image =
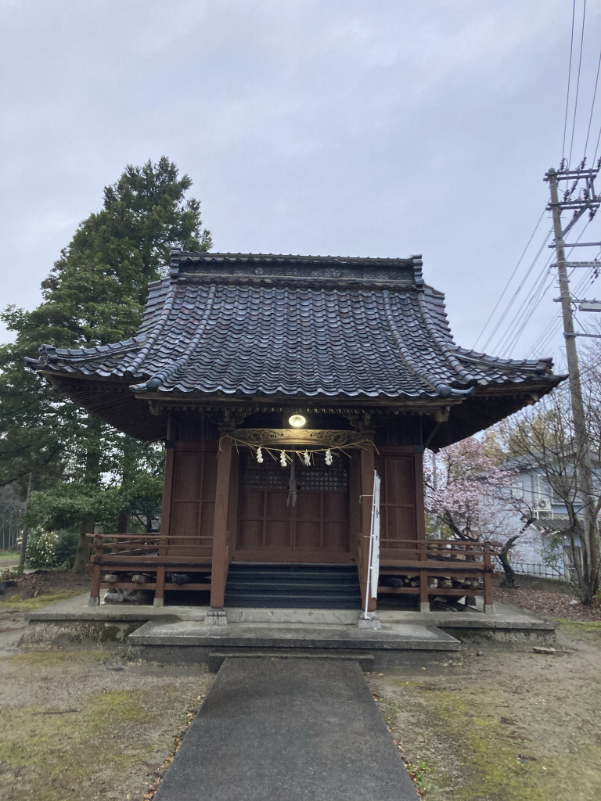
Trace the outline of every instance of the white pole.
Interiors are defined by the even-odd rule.
[[[369,553],[365,602],[364,619],[368,619],[368,606],[370,597],[377,598],[377,587],[379,575],[379,550],[380,528],[379,510],[380,492],[380,478],[375,470],[373,487]]]

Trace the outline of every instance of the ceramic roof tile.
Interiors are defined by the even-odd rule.
[[[176,253],[172,260],[169,277],[150,286],[147,306],[137,338],[98,348],[66,350],[43,346],[39,361],[28,360],[31,367],[65,373],[131,379],[135,390],[168,393],[366,397],[371,398],[438,397],[441,385],[459,389],[477,385],[529,383],[553,378],[550,360],[516,361],[496,358],[457,347],[452,340],[442,294],[422,283],[421,259],[374,259],[233,254]]]

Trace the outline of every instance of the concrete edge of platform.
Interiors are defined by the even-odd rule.
[[[191,607],[169,606],[159,608],[151,606],[117,604],[91,607],[87,605],[88,594],[83,594],[67,600],[57,602],[26,614],[29,622],[56,621],[145,621],[162,618],[168,615],[181,620],[204,620],[209,607]],[[471,628],[494,629],[504,628],[553,630],[558,626],[555,622],[538,618],[512,606],[495,603],[496,614],[485,614],[475,611],[450,613],[434,611],[425,613],[399,610],[383,610],[377,613],[382,623],[408,623],[445,628]],[[262,623],[269,624],[302,623],[322,625],[355,625],[359,618],[360,610],[227,608],[228,621],[232,623]]]
[[[209,672],[216,673],[226,659],[267,659],[271,660],[278,659],[302,659],[314,662],[328,663],[334,661],[356,661],[365,673],[374,671],[376,662],[374,654],[348,651],[322,651],[318,650],[302,651],[295,649],[276,649],[261,651],[254,651],[250,649],[222,649],[210,652],[208,656],[207,665]]]
[[[125,643],[134,634],[134,645],[137,634],[147,623],[184,622],[202,623],[208,609],[203,607],[167,607],[106,605],[87,607],[88,594],[83,594],[67,600],[58,602],[27,614],[29,624],[20,643],[25,646],[50,645],[56,647],[68,647],[75,644],[96,643]],[[407,624],[436,627],[464,645],[483,643],[523,647],[534,644],[551,644],[555,641],[556,622],[540,619],[508,605],[496,604],[496,614],[492,615],[472,611],[451,613],[441,612],[424,613],[392,610],[384,610],[379,613],[383,626]],[[231,623],[255,625],[259,624],[281,626],[285,624],[319,626],[355,627],[360,613],[355,610],[228,609],[227,614]],[[179,644],[187,648],[193,644],[188,639]]]
[[[359,630],[349,627],[301,627],[293,628],[282,625],[261,628],[239,625],[225,627],[216,632],[214,628],[195,623],[180,622],[175,627],[168,626],[169,620],[147,622],[128,637],[129,646],[146,646],[187,648],[191,647],[272,649],[277,648],[295,649],[360,650],[397,650],[450,651],[459,650],[460,642],[453,636],[433,626],[407,626],[408,631],[403,633],[401,625],[390,631]],[[415,628],[426,630],[426,636],[410,632]]]
[[[340,652],[336,651],[324,655],[316,649],[282,649],[264,648],[259,652],[251,648],[228,649],[209,646],[168,647],[164,646],[130,645],[126,656],[129,661],[157,663],[163,665],[199,664],[206,665],[209,672],[215,672],[225,658],[223,654],[227,652],[227,656],[251,657],[269,660],[280,658],[306,658],[324,662],[356,660],[364,672],[370,672],[401,667],[416,669],[455,664],[460,660],[460,651],[390,650],[379,649],[362,653],[354,652],[350,655],[347,649]]]

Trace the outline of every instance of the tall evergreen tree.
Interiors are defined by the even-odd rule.
[[[190,250],[208,250],[211,244],[210,232],[202,229],[199,201],[185,196],[192,183],[186,174],[180,177],[176,166],[163,156],[157,163],[148,162],[141,167],[128,166],[118,181],[104,190],[103,208],[80,224],[72,240],[42,283],[43,302],[30,313],[10,306],[0,315],[9,329],[17,334],[14,342],[0,347],[0,486],[17,481],[24,487],[31,472],[35,491],[47,493],[44,500],[33,492],[30,514],[45,518],[48,525],[80,523],[82,533],[94,523],[115,524],[132,512],[132,497],[148,510],[157,500],[157,481],[148,483],[147,474],[156,474],[156,451],[118,434],[56,394],[39,378],[24,368],[23,357],[34,355],[43,342],[60,347],[89,347],[125,339],[135,334],[141,320],[149,282],[159,279],[175,244]],[[81,570],[85,561],[85,540],[82,536],[76,568]],[[144,500],[142,488],[153,497]]]

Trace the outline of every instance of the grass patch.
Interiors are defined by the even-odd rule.
[[[160,691],[145,689],[107,690],[89,695],[69,705],[69,709],[29,706],[3,709],[0,713],[0,728],[3,732],[0,748],[0,773],[8,801],[78,801],[82,798],[117,797],[115,791],[120,787],[122,791],[119,797],[126,798],[132,775],[143,776],[146,765],[159,759],[159,765],[166,754],[171,733],[176,728],[178,719],[189,706],[176,686],[163,686]],[[135,797],[141,797],[143,783],[139,781],[139,790]]]
[[[457,801],[479,801],[485,799],[492,801],[544,801],[548,798],[540,784],[544,769],[538,762],[523,762],[518,758],[516,746],[509,743],[499,730],[499,723],[496,719],[477,717],[472,706],[467,704],[458,694],[443,691],[438,693],[433,711],[447,734],[458,744],[459,755],[466,767],[466,781],[463,787],[457,789],[456,794]]]
[[[0,555],[0,565],[4,561],[14,561],[20,559],[20,554],[17,552],[2,552]]]
[[[561,631],[568,636],[585,641],[594,645],[601,646],[601,620],[595,621],[573,621],[562,618],[552,618],[560,624]]]
[[[430,775],[433,771],[432,767],[424,760],[421,760],[417,763],[405,762],[405,766],[411,778],[419,791],[420,796],[424,796],[430,792],[433,788],[433,785],[430,780]]]
[[[75,652],[67,651],[35,651],[17,654],[10,657],[10,665],[24,668],[35,667],[59,667],[76,662],[80,664],[94,664],[108,660],[111,656],[108,652],[100,650],[83,650]]]
[[[33,611],[53,603],[69,599],[85,592],[85,588],[79,587],[73,587],[62,589],[52,590],[46,593],[38,595],[34,598],[24,598],[16,596],[11,596],[4,601],[0,601],[0,611],[7,611],[24,612]]]

